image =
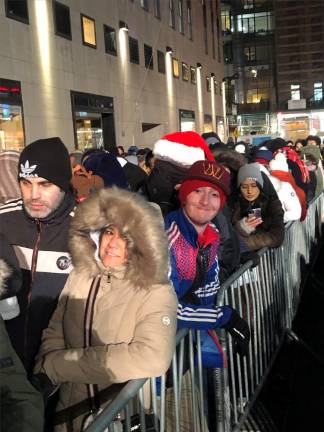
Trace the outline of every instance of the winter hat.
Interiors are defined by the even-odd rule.
[[[200,187],[212,187],[220,193],[221,201],[221,206],[223,206],[226,200],[226,195],[230,195],[230,174],[223,166],[218,164],[214,161],[196,161],[190,168],[186,174],[179,190],[179,201],[183,204],[188,194]]]
[[[214,161],[214,158],[206,142],[197,132],[188,131],[186,132],[176,132],[168,134],[164,136],[154,144],[153,152],[156,159],[167,161],[183,168],[188,168],[197,161],[205,160]]]
[[[246,146],[244,142],[240,142],[242,143],[238,143],[234,148],[235,151],[239,153],[244,155],[246,154],[246,150],[247,150]]]
[[[317,165],[321,159],[321,152],[319,147],[317,146],[311,145],[307,145],[300,150],[301,158],[303,158],[303,155],[308,155],[306,154],[312,155],[316,160]]]
[[[139,150],[139,148],[137,146],[133,145],[134,146],[130,146],[128,149],[127,154],[129,155],[133,155],[137,156],[136,155]]]
[[[288,172],[289,170],[286,157],[285,156],[283,153],[280,153],[276,154],[275,158],[270,161],[269,166],[270,171],[279,171]]]
[[[261,149],[257,151],[255,155],[255,162],[257,162],[263,165],[266,164],[266,165],[270,162],[273,157],[273,155],[271,151],[269,150],[261,150]]]
[[[250,163],[252,164],[247,164],[241,167],[238,172],[237,183],[238,187],[244,181],[248,179],[255,180],[262,189],[263,187],[263,180],[259,164],[257,163]]]
[[[59,187],[65,191],[69,189],[72,175],[70,159],[68,150],[59,137],[52,137],[54,138],[42,139],[35,141],[30,144],[21,152],[18,164],[18,181],[24,178],[29,178],[42,177]]]
[[[214,132],[207,132],[209,133],[204,133],[201,135],[202,137],[206,142],[209,147],[214,146],[218,144],[222,144],[220,137]]]
[[[124,171],[117,159],[113,154],[103,151],[99,152],[93,153],[82,163],[87,171],[92,171],[93,174],[97,175],[103,179],[105,187],[110,187],[115,185],[121,188],[127,189],[128,185]]]

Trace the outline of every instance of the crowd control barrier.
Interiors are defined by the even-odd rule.
[[[248,356],[242,358],[234,352],[231,337],[228,332],[219,329],[218,334],[228,366],[207,371],[202,368],[199,331],[183,330],[177,333],[177,345],[170,370],[157,380],[151,379],[134,380],[127,383],[111,404],[103,410],[85,432],[128,432],[132,431],[151,432],[238,432],[246,420],[269,372],[287,332],[291,329],[293,319],[297,310],[301,292],[302,271],[311,261],[314,252],[320,244],[322,232],[321,228],[324,214],[324,200],[322,195],[309,206],[307,218],[302,222],[293,222],[286,226],[285,239],[281,247],[274,249],[264,249],[258,252],[260,256],[260,263],[254,267],[252,262],[247,262],[222,285],[217,298],[217,305],[231,305],[248,321],[251,331],[251,339]],[[208,423],[208,404],[210,409],[210,396],[214,402],[212,427]],[[213,395],[207,393],[212,385]]]

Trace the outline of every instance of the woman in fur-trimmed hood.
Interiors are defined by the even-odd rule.
[[[74,268],[68,279],[48,328],[43,333],[43,340],[35,372],[45,374],[51,383],[60,385],[60,396],[55,424],[57,431],[78,431],[90,411],[104,405],[112,396],[111,385],[134,379],[161,375],[168,369],[174,349],[176,325],[177,298],[168,281],[168,250],[161,213],[138,195],[121,189],[101,189],[78,206],[70,231],[70,245]],[[89,395],[96,395],[95,400],[100,400],[99,404],[90,399]]]

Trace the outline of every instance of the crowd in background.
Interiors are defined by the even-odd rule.
[[[79,431],[91,420],[89,415],[113,398],[110,386],[135,378],[161,375],[167,370],[172,357],[176,327],[197,328],[207,333],[218,327],[225,328],[232,336],[237,352],[246,356],[251,332],[243,317],[229,306],[216,307],[217,293],[221,284],[244,263],[251,260],[255,266],[259,259],[258,250],[264,247],[279,247],[284,240],[286,223],[306,219],[309,203],[323,192],[324,183],[321,142],[319,136],[310,136],[294,144],[281,138],[271,139],[254,148],[244,141],[223,143],[216,133],[174,132],[161,137],[151,148],[129,147],[127,151],[119,145],[112,152],[96,148],[69,153],[59,138],[42,139],[29,144],[22,152],[7,151],[0,154],[0,223],[1,247],[0,276],[0,314],[6,321],[7,336],[0,318],[0,337],[5,338],[0,359],[7,358],[1,371],[7,374],[15,363],[19,365],[21,379],[28,377],[33,387],[26,380],[28,400],[36,399],[35,388],[47,398],[61,388],[54,421],[52,407],[47,406],[47,432],[56,424],[55,431]],[[41,430],[43,420],[10,429],[10,417],[1,424],[7,430]],[[19,306],[12,315],[7,299],[13,299],[17,293]],[[7,317],[1,309],[4,303],[9,308]],[[203,357],[206,367],[217,367]],[[7,271],[6,262],[14,271],[14,275]],[[17,393],[21,388],[21,383],[14,386]],[[15,399],[11,395],[2,401]],[[40,400],[38,410],[44,409]]]

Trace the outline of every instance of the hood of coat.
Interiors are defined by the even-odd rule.
[[[6,281],[12,273],[11,269],[9,267],[4,260],[0,259],[0,299],[5,295],[7,291],[6,288]]]
[[[78,206],[71,224],[69,240],[73,264],[77,270],[84,270],[93,277],[103,272],[103,267],[96,259],[97,246],[93,239],[93,233],[101,231],[105,226],[114,225],[127,240],[127,262],[125,268],[125,276],[135,287],[144,288],[157,284],[168,282],[168,267],[169,259],[167,238],[164,229],[163,219],[160,211],[146,201],[140,195],[114,187],[112,188],[102,189],[92,195]]]

